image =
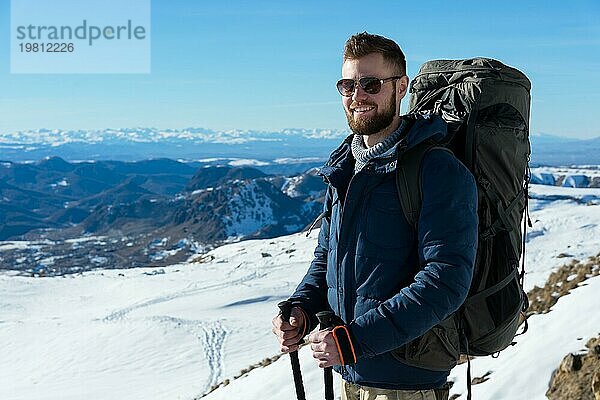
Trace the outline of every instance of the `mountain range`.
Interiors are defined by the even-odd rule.
[[[182,261],[227,242],[256,238],[270,238],[301,231],[309,225],[321,211],[325,185],[317,173],[317,159],[281,159],[271,162],[248,160],[212,159],[187,163],[168,159],[145,160],[136,162],[114,161],[69,162],[59,157],[51,157],[32,163],[0,162],[0,241],[30,240],[36,243],[37,249],[17,247],[0,255],[0,268],[15,269],[36,274],[65,274],[92,268],[126,268],[152,265],[159,266]],[[531,173],[531,183],[553,186],[600,188],[600,169],[589,166],[579,168],[533,167]]]
[[[291,157],[324,157],[347,135],[346,131],[325,129],[287,129],[275,132],[239,130],[217,131],[201,128],[172,129],[138,128],[132,129],[119,129],[89,130],[57,130],[41,129],[0,134],[0,159],[15,161],[34,161],[45,157],[58,156],[70,160],[103,160],[107,159],[131,161],[153,158],[168,158],[190,160],[214,157],[273,159],[273,154],[280,158]]]
[[[257,168],[189,164],[167,159],[148,160],[139,162],[103,161],[70,163],[56,156],[33,163],[0,162],[0,240],[28,239],[40,241],[45,259],[19,248],[3,254],[0,263],[2,268],[35,269],[59,274],[73,271],[79,265],[89,265],[90,256],[114,268],[164,264],[183,260],[201,250],[232,240],[273,237],[301,231],[320,213],[325,186],[314,169],[292,176],[266,174]],[[77,252],[73,251],[70,240],[89,236],[106,238],[100,241],[79,241]],[[60,263],[54,263],[54,257],[67,258]]]
[[[346,130],[318,129],[287,129],[272,132],[266,131],[236,130],[218,131],[202,128],[168,129],[144,128],[120,128],[122,129],[78,130],[42,129],[0,133],[0,160],[19,161],[34,161],[47,157],[58,156],[67,160],[111,160],[134,161],[153,158],[167,158],[189,161],[210,158],[255,159],[260,163],[274,163],[274,154],[279,158],[315,157],[323,159],[350,133]],[[583,140],[536,132],[531,134],[532,152],[532,165],[581,165],[600,164],[600,137]]]

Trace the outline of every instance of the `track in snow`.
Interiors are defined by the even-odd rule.
[[[225,340],[228,332],[219,320],[208,324],[201,326],[202,330],[199,337],[204,348],[205,353],[209,369],[209,377],[206,386],[203,391],[205,393],[220,382],[223,371],[223,349]]]
[[[140,302],[113,312],[102,319],[104,322],[108,322],[123,319],[126,315],[135,310],[142,308],[184,297],[191,296],[207,291],[221,289],[230,287],[234,285],[241,285],[246,283],[255,279],[259,279],[267,275],[266,273],[253,272],[240,278],[233,280],[205,286],[197,288],[180,291]]]

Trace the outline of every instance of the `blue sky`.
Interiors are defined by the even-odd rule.
[[[0,0],[0,134],[15,130],[44,128],[85,129],[132,127],[182,128],[191,126],[218,129],[347,128],[334,83],[340,76],[342,47],[348,36],[363,31],[381,34],[397,41],[407,56],[409,75],[414,76],[421,64],[430,59],[484,56],[496,58],[525,72],[533,83],[531,131],[570,137],[589,138],[599,136],[600,72],[600,1],[508,1],[483,3],[479,1],[450,2],[446,1],[314,1],[292,2],[255,0],[247,1],[153,0],[151,16],[151,74],[11,74],[9,57],[10,29],[10,0]]]

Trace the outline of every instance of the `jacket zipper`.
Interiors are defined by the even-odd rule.
[[[349,195],[351,186],[356,174],[353,174],[349,182],[346,190],[346,194],[342,206],[340,216],[339,226],[338,233],[338,241],[336,251],[337,256],[336,259],[336,292],[337,302],[338,306],[337,315],[341,317],[343,312],[341,310],[342,306],[345,310],[346,304],[342,304],[342,300],[340,296],[340,279],[341,273],[340,252],[341,236],[344,218],[344,214],[346,209],[346,204],[348,200]]]
[[[340,278],[341,274],[340,251],[341,237],[342,230],[342,226],[344,219],[344,215],[346,208],[346,204],[348,200],[352,183],[356,175],[364,171],[367,172],[373,172],[373,164],[369,161],[363,168],[362,170],[357,173],[353,174],[347,186],[346,195],[342,204],[341,214],[340,219],[339,228],[338,232],[339,238],[336,251],[338,256],[336,260],[336,294],[338,306],[338,314],[341,318],[341,308],[343,307],[345,311],[347,305],[345,301],[343,305],[340,296]],[[346,298],[352,295],[352,301],[354,299],[356,288],[354,288],[350,293],[346,290]]]

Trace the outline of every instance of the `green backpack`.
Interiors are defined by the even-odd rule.
[[[474,174],[478,191],[479,242],[473,279],[467,299],[458,311],[422,336],[394,351],[393,355],[408,364],[433,370],[449,370],[455,366],[461,354],[472,356],[492,355],[512,344],[519,326],[523,323],[528,301],[523,289],[524,263],[519,274],[519,258],[524,255],[526,225],[523,216],[526,209],[530,150],[529,133],[530,91],[531,83],[524,74],[495,60],[484,58],[463,60],[443,60],[431,61],[424,64],[410,86],[409,116],[416,113],[440,115],[448,124],[449,138],[444,144],[425,142],[398,156],[396,173],[397,187],[403,211],[408,221],[416,228],[421,204],[420,163],[427,151],[450,150]]]

